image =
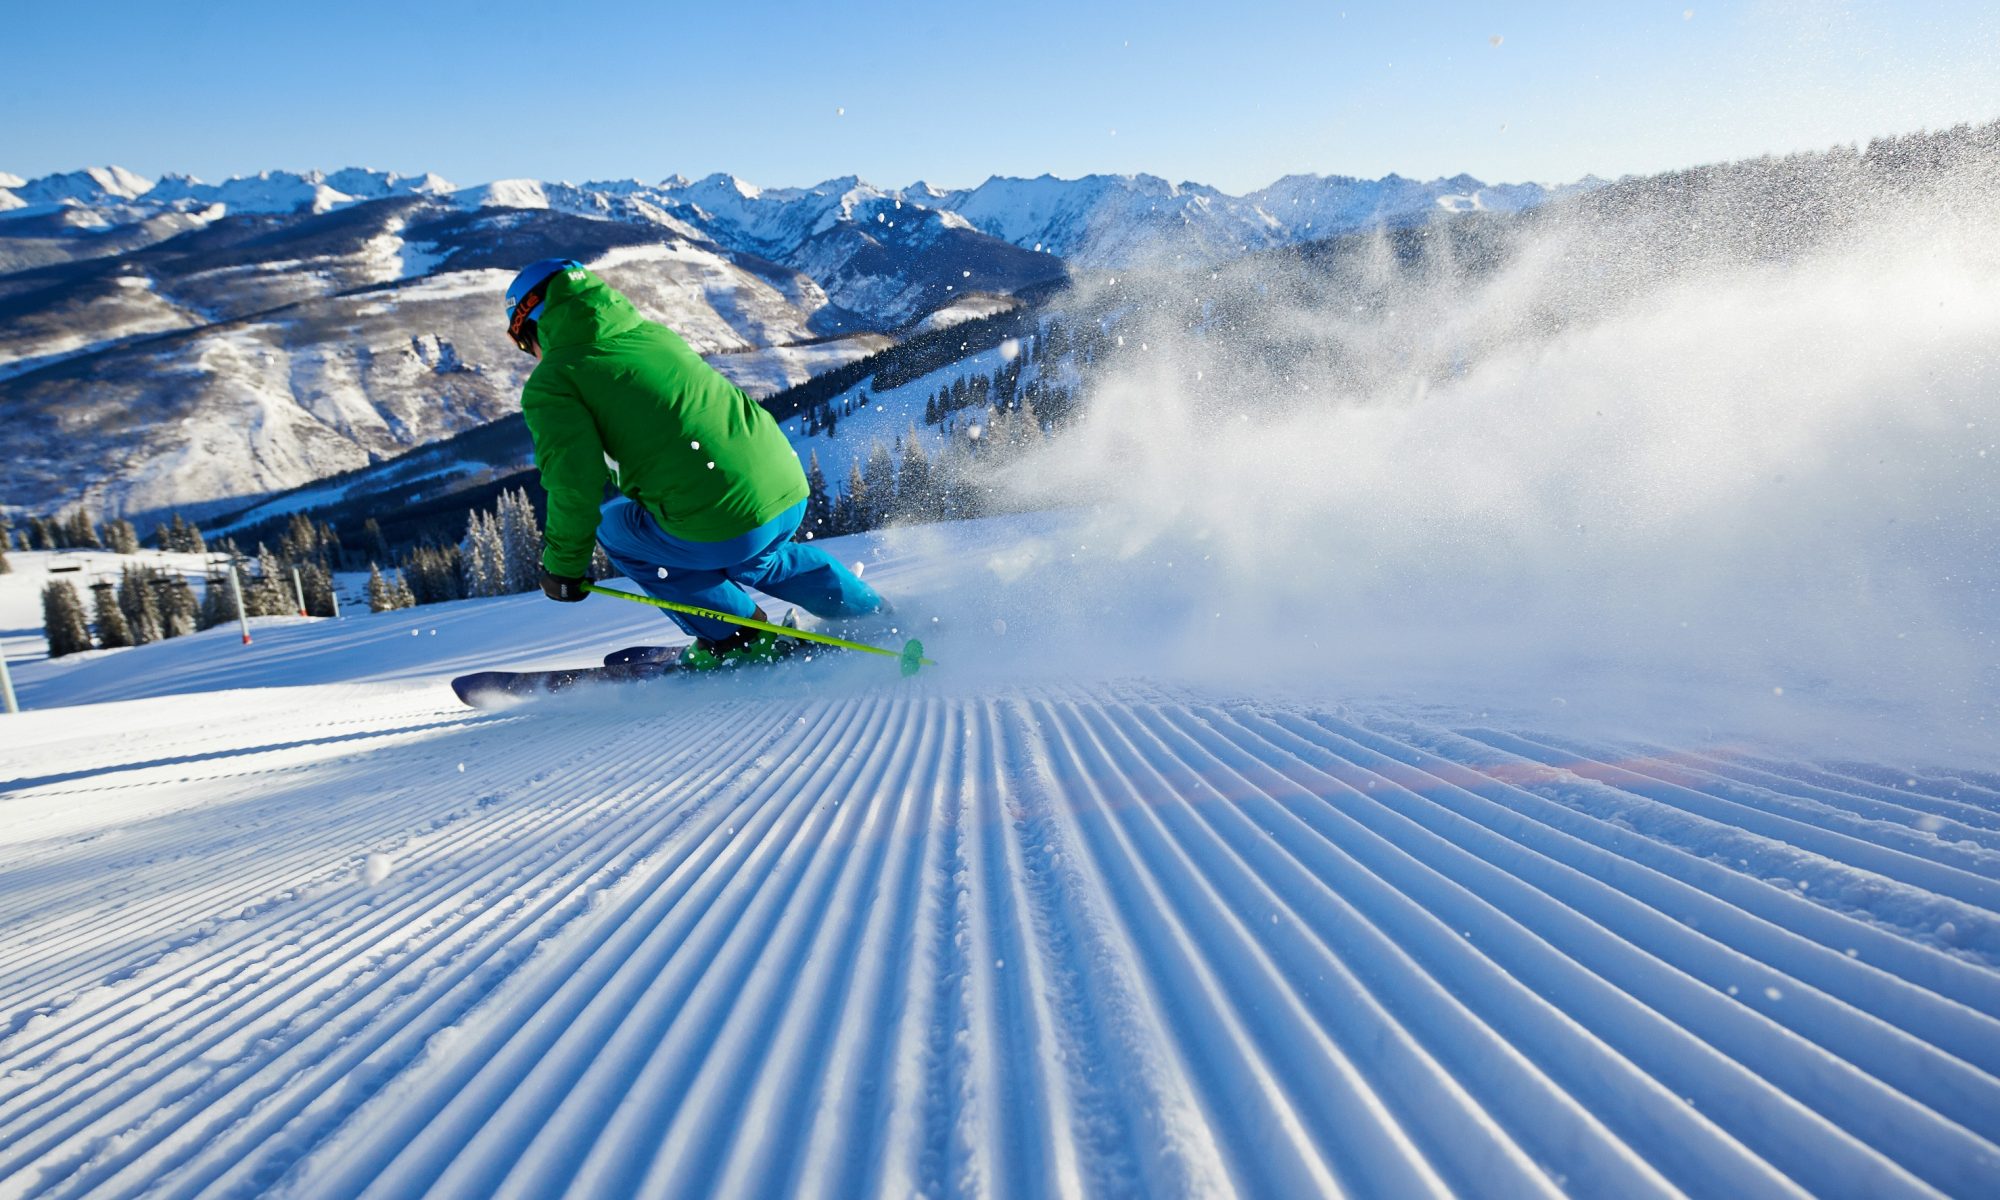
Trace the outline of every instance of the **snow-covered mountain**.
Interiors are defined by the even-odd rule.
[[[151,180],[111,166],[31,179],[0,175],[0,297],[11,317],[0,329],[0,405],[24,417],[0,431],[0,442],[16,465],[0,504],[42,512],[82,500],[105,512],[214,511],[396,454],[507,412],[526,364],[501,337],[492,297],[519,263],[558,252],[589,261],[752,389],[771,391],[880,347],[884,336],[954,318],[971,296],[984,306],[1061,283],[1069,268],[1212,259],[1448,210],[1529,205],[1550,194],[1536,185],[1492,190],[1467,177],[1429,182],[1293,177],[1245,198],[1141,175],[991,180],[972,190],[884,189],[850,176],[803,188],[763,188],[729,175],[576,184],[518,179],[461,187],[428,173],[271,171],[211,184],[182,174]]]
[[[720,172],[698,180],[672,175],[653,185],[634,180],[576,184],[512,179],[459,188],[432,174],[408,175],[351,168],[329,173],[269,171],[212,185],[185,175],[169,175],[155,182],[112,166],[31,180],[0,174],[0,209],[19,217],[63,210],[98,210],[100,228],[117,223],[109,218],[173,212],[206,214],[323,212],[365,200],[408,195],[450,197],[463,207],[550,208],[582,215],[659,224],[779,260],[841,225],[867,226],[884,242],[892,230],[972,230],[1085,266],[1124,266],[1164,251],[1232,253],[1334,234],[1373,223],[1416,220],[1439,210],[1518,209],[1595,181],[1558,187],[1532,183],[1488,185],[1467,175],[1421,182],[1392,174],[1378,180],[1312,175],[1289,176],[1260,191],[1236,197],[1199,183],[1174,184],[1150,175],[1090,175],[1078,179],[993,177],[976,187],[944,190],[923,182],[888,190],[849,175],[808,187],[767,188]]]
[[[347,169],[329,175],[318,172],[269,171],[212,185],[186,175],[167,175],[142,196],[145,201],[166,204],[190,202],[203,206],[222,205],[226,211],[237,213],[266,212],[272,213],[323,212],[358,201],[402,195],[445,195],[454,190],[451,184],[432,174],[405,176],[390,172]]]
[[[1291,176],[1257,192],[1236,198],[1198,183],[1173,184],[1157,177],[1095,175],[1072,181],[1046,176],[1034,179],[996,177],[975,188],[944,192],[919,182],[908,191],[936,206],[956,213],[980,229],[1019,245],[1044,249],[1080,267],[1115,268],[1183,259],[1199,262],[1334,235],[1377,224],[1418,221],[1439,211],[1518,210],[1571,190],[1530,183],[1489,186],[1466,175],[1424,182],[1391,175],[1375,181],[1337,176]]]

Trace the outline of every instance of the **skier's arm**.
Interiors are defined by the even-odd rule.
[[[523,410],[534,444],[542,485],[548,496],[548,511],[544,536],[543,567],[550,575],[579,578],[587,576],[600,516],[599,504],[608,474],[601,440],[594,418],[578,396],[558,382],[543,381],[539,373],[531,377],[523,391]]]

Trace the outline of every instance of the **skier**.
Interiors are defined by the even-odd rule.
[[[617,569],[655,598],[761,620],[769,619],[744,590],[747,585],[832,620],[887,612],[882,596],[820,548],[792,540],[804,513],[809,488],[797,456],[771,415],[695,354],[676,333],[641,316],[630,301],[575,260],[550,258],[523,269],[505,292],[511,338],[538,362],[523,389],[522,402],[548,504],[541,577],[543,593],[561,603],[586,599],[593,538]],[[702,669],[778,658],[787,646],[775,635],[703,617],[667,613],[695,642],[680,653],[680,667]],[[599,507],[607,479],[622,493]]]

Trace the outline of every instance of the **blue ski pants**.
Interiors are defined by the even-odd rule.
[[[749,532],[721,542],[694,542],[667,533],[644,507],[622,496],[603,505],[597,539],[610,560],[621,572],[653,597],[745,617],[752,615],[756,605],[743,588],[752,587],[825,619],[867,615],[883,607],[881,596],[828,553],[811,544],[791,541],[805,513],[803,501]],[[720,640],[736,628],[717,620],[666,612],[689,635]]]

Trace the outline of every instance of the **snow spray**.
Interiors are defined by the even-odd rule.
[[[1614,185],[1520,216],[1456,218],[1198,270],[1081,281],[1062,311],[1112,331],[1074,427],[992,479],[1025,506],[1067,507],[1084,515],[978,570],[978,589],[1013,583],[1043,616],[1051,670],[1175,669],[1242,682],[1319,681],[1340,695],[1512,708],[1557,724],[1625,724],[1654,733],[1793,735],[1821,753],[1883,736],[1904,749],[1993,753],[2000,672],[2000,154],[1950,155],[1927,143],[1920,172],[1878,147]]]

